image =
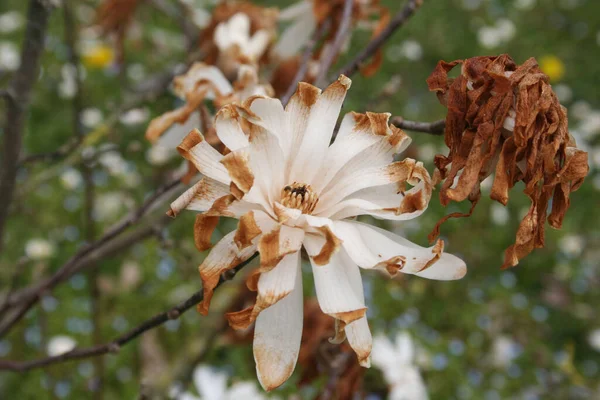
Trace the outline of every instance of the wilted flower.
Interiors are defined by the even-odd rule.
[[[518,67],[507,54],[496,57],[476,57],[464,61],[440,62],[428,80],[429,90],[436,91],[440,102],[448,108],[446,120],[445,141],[450,150],[449,156],[437,155],[434,160],[443,181],[439,198],[445,207],[451,201],[462,201],[468,198],[472,205],[468,214],[453,213],[440,220],[430,236],[434,239],[439,233],[439,226],[449,218],[470,216],[480,197],[480,183],[496,170],[490,197],[504,205],[508,202],[508,192],[519,180],[525,184],[525,193],[531,201],[531,205],[517,232],[515,244],[506,249],[503,268],[514,266],[533,249],[544,246],[544,224],[549,203],[552,204],[548,221],[552,227],[559,229],[570,202],[570,193],[579,188],[588,171],[587,153],[577,148],[575,141],[568,131],[566,110],[560,104],[548,83],[548,77],[541,72],[533,57]],[[448,73],[458,64],[462,64],[461,74],[455,79],[449,78]]]
[[[394,344],[385,335],[377,335],[373,340],[373,350],[372,354],[373,364],[382,371],[385,379],[390,388],[389,400],[428,400],[428,396],[426,387],[421,376],[418,368],[415,364],[415,346],[409,334],[405,332],[401,332],[396,335]]]
[[[43,260],[49,258],[54,254],[55,250],[55,246],[49,241],[45,239],[41,238],[35,238],[28,241],[25,246],[25,253],[27,257],[33,260]]]
[[[227,314],[231,327],[244,329],[255,321],[254,352],[259,379],[266,390],[278,387],[292,374],[297,359],[302,331],[302,284],[300,268],[300,250],[304,246],[310,258],[319,303],[322,310],[336,320],[338,342],[346,336],[363,366],[369,366],[371,344],[359,268],[385,270],[391,275],[402,272],[440,280],[460,279],[466,272],[464,261],[443,251],[444,244],[441,240],[428,249],[386,231],[351,219],[360,214],[391,220],[405,220],[417,217],[426,210],[432,189],[431,179],[422,164],[411,159],[394,162],[393,155],[404,150],[410,141],[403,131],[387,124],[390,114],[350,113],[344,117],[334,143],[329,146],[340,110],[351,81],[344,75],[322,92],[311,84],[301,83],[285,109],[279,99],[257,96],[249,98],[242,106],[231,104],[224,106],[217,114],[215,121],[216,133],[230,152],[223,156],[207,143],[199,131],[192,131],[179,146],[179,150],[205,177],[172,203],[170,214],[174,216],[185,208],[202,212],[196,217],[195,240],[199,250],[211,248],[210,239],[221,215],[240,219],[237,230],[228,234],[218,242],[199,268],[204,290],[204,299],[198,310],[206,315],[215,288],[222,273],[235,267],[258,251],[261,259],[260,266],[249,278],[248,287],[258,291],[256,304],[240,312]]]
[[[68,352],[72,350],[76,347],[76,341],[72,337],[64,335],[53,336],[48,342],[47,345],[47,352],[49,356],[57,356]]]

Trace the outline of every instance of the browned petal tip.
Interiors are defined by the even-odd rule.
[[[203,136],[198,129],[194,129],[188,133],[177,148],[178,152],[184,157],[187,157],[188,152],[191,148],[205,140]]]
[[[346,325],[361,318],[365,315],[367,309],[366,307],[360,309],[343,312],[335,313],[331,313],[330,315],[339,320],[343,321]]]
[[[319,253],[316,255],[311,257],[313,261],[316,265],[322,266],[328,264],[332,256],[340,249],[342,242],[331,230],[328,226],[322,226],[324,227],[315,228],[322,233],[325,239],[325,242]]]

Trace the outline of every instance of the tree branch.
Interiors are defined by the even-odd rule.
[[[375,54],[378,49],[391,37],[393,33],[405,23],[423,3],[423,0],[409,0],[406,4],[394,17],[382,32],[369,43],[357,56],[344,66],[331,80],[332,81],[336,80],[339,75],[343,74],[347,76],[351,76],[358,71],[362,63]]]
[[[92,243],[85,245],[74,255],[53,275],[41,282],[20,290],[12,294],[7,300],[8,306],[13,307],[22,303],[18,317],[11,319],[10,323],[5,323],[4,319],[0,325],[0,337],[6,333],[16,323],[23,317],[28,309],[40,300],[41,296],[51,290],[60,283],[65,281],[78,271],[84,268],[91,260],[87,262],[82,262],[90,255],[121,235],[125,230],[140,220],[163,199],[180,185],[179,177],[159,188],[153,195],[152,195],[137,209],[133,211],[110,229],[99,239]]]
[[[2,165],[0,173],[0,252],[2,251],[4,240],[4,231],[14,191],[19,159],[22,147],[22,139],[27,113],[31,100],[32,89],[37,80],[41,56],[43,52],[48,21],[51,9],[39,0],[31,0],[28,13],[28,21],[20,61],[20,67],[15,73],[9,85],[5,119]]]
[[[444,119],[436,121],[430,123],[405,120],[401,117],[396,116],[391,119],[391,123],[396,126],[402,129],[414,131],[436,135],[443,135],[445,127],[445,121]]]
[[[121,347],[133,340],[145,332],[161,325],[170,320],[174,320],[203,300],[203,291],[200,290],[181,303],[167,311],[158,314],[140,324],[132,329],[109,342],[104,344],[81,349],[75,349],[71,351],[60,355],[29,361],[20,361],[0,360],[0,370],[7,370],[17,372],[24,372],[29,370],[67,361],[81,359],[111,353],[118,353]],[[252,257],[226,273],[222,274],[216,287],[222,285],[225,281],[230,280],[243,268],[251,262],[259,253],[255,253]]]

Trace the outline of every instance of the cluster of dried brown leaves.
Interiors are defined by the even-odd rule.
[[[438,236],[440,225],[449,218],[469,216],[479,200],[481,182],[495,171],[491,198],[506,206],[509,199],[509,191],[518,181],[525,184],[524,192],[532,202],[529,211],[520,223],[514,244],[506,250],[502,268],[512,267],[533,250],[544,246],[544,226],[546,218],[552,228],[561,228],[563,219],[570,203],[570,193],[579,188],[588,172],[587,153],[577,148],[575,141],[568,131],[567,114],[548,82],[548,77],[541,72],[535,59],[531,58],[519,66],[508,55],[478,57],[450,62],[440,61],[427,81],[430,90],[436,92],[440,102],[449,109],[446,119],[445,142],[450,151],[448,156],[437,155],[434,161],[443,183],[440,192],[441,203],[445,206],[452,201],[460,202],[467,199],[472,203],[469,213],[452,213],[441,219],[430,236],[430,240]],[[449,78],[450,71],[460,63],[462,68],[457,78]],[[547,216],[550,203],[552,208]]]

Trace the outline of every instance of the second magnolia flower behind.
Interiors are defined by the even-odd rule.
[[[324,91],[302,82],[286,107],[277,99],[261,96],[252,96],[241,105],[227,104],[217,114],[215,124],[217,135],[229,151],[224,156],[209,145],[198,131],[192,131],[179,146],[180,153],[197,167],[204,177],[172,203],[170,214],[174,216],[184,209],[201,211],[196,220],[195,237],[197,247],[202,250],[211,248],[210,238],[220,216],[239,218],[238,228],[225,236],[217,243],[199,268],[203,283],[204,301],[198,306],[201,312],[207,314],[213,291],[222,273],[235,267],[258,251],[260,255],[260,267],[248,278],[248,287],[258,292],[255,305],[227,316],[230,323],[236,329],[246,328],[256,321],[253,347],[258,377],[266,391],[284,384],[294,370],[301,342],[303,311],[300,249],[304,246],[310,258],[317,296],[322,311],[336,319],[336,341],[348,339],[362,366],[369,367],[372,339],[365,314],[366,310],[359,268],[385,270],[391,275],[402,272],[440,280],[460,279],[466,272],[465,262],[452,255],[443,253],[444,242],[440,240],[432,247],[425,248],[384,230],[353,220],[360,214],[388,220],[408,220],[423,214],[431,197],[432,183],[429,174],[420,162],[410,159],[394,162],[392,157],[409,146],[410,139],[402,130],[388,124],[389,114],[365,113],[349,113],[343,119],[334,142],[330,145],[338,116],[351,81],[345,75],[341,77]]]

